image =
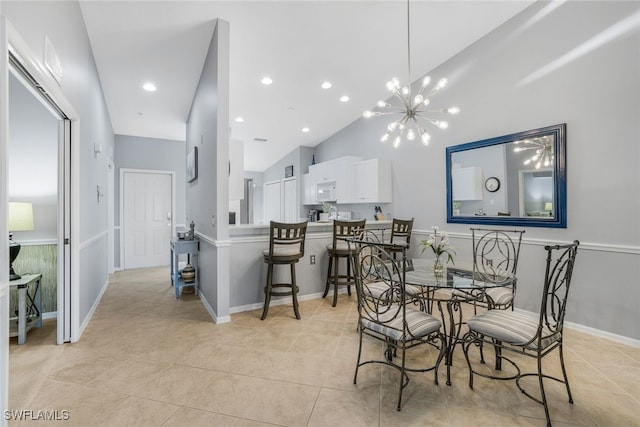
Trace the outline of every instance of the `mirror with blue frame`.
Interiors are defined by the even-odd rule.
[[[455,223],[566,228],[566,124],[560,124],[448,147],[446,148],[447,223]]]

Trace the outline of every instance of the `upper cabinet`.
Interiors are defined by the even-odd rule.
[[[317,204],[317,194],[316,183],[312,179],[310,173],[308,173],[303,175],[302,180],[302,184],[304,189],[303,198],[303,204],[308,205],[312,205]]]
[[[354,163],[362,160],[362,157],[350,156],[347,156],[309,166],[309,172],[308,185],[312,187],[328,183],[335,183],[336,193],[336,203],[349,203],[352,199],[351,169]]]
[[[456,168],[452,169],[453,200],[456,201],[479,200],[483,200],[482,179],[482,168],[478,167],[466,167],[462,168]]]
[[[388,203],[392,202],[392,184],[391,161],[387,159],[371,159],[354,163],[352,167],[352,199],[353,203]]]

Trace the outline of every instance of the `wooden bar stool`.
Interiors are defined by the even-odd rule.
[[[354,255],[356,250],[355,246],[349,247],[348,242],[343,239],[357,236],[364,230],[366,219],[354,221],[341,221],[335,220],[333,224],[333,243],[327,246],[329,258],[327,276],[323,298],[326,297],[332,284],[334,287],[334,293],[332,306],[335,307],[337,303],[338,290],[338,286],[347,286],[348,295],[351,295],[351,285],[355,283],[351,264],[351,260]],[[346,274],[339,274],[339,262],[341,258],[346,258]]]
[[[269,249],[263,251],[264,261],[268,264],[267,281],[265,288],[265,301],[261,320],[265,319],[268,312],[271,296],[292,296],[294,313],[297,319],[301,318],[299,313],[297,295],[299,288],[296,282],[295,269],[295,265],[304,255],[304,246],[307,226],[307,222],[295,223],[283,223],[272,221],[270,223],[270,240]],[[291,283],[273,283],[273,273],[274,265],[286,265],[290,265],[290,269]],[[273,288],[284,288],[287,290],[278,290]]]
[[[390,244],[395,245],[389,249],[392,254],[394,259],[396,258],[396,253],[402,254],[403,249],[409,250],[412,229],[414,221],[414,217],[409,220],[403,220],[394,218],[392,221],[391,235]]]

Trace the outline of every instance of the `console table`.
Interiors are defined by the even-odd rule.
[[[34,327],[40,328],[42,325],[42,301],[40,285],[42,276],[41,274],[25,274],[19,279],[13,280],[9,282],[11,288],[17,288],[18,292],[18,310],[17,317],[10,317],[10,337],[18,336],[18,345],[26,343],[26,333]]]
[[[196,295],[198,295],[199,281],[198,254],[199,256],[199,240],[188,240],[173,238],[170,243],[171,257],[171,284],[175,287],[176,299],[180,298],[181,289],[186,286],[192,286]],[[195,276],[193,282],[185,282],[182,277],[179,267],[179,256],[182,254],[186,254],[188,258],[188,262],[195,268]]]

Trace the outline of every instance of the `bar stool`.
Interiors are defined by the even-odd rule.
[[[393,254],[394,260],[396,257],[396,253],[403,253],[403,247],[408,250],[410,246],[410,241],[414,218],[407,220],[403,220],[394,218],[392,222],[390,244],[395,245],[388,250]]]
[[[304,246],[307,226],[307,222],[293,223],[283,223],[272,221],[270,223],[270,239],[269,248],[263,251],[264,261],[268,264],[267,281],[265,288],[265,301],[261,321],[266,318],[270,304],[271,296],[292,296],[293,306],[294,312],[297,319],[301,318],[299,313],[297,295],[299,288],[296,282],[295,269],[295,265],[304,255]],[[273,273],[274,265],[286,265],[290,265],[290,271],[291,283],[273,283]],[[273,288],[284,288],[289,290],[277,290]]]
[[[327,276],[324,293],[322,297],[326,297],[332,284],[334,287],[334,293],[332,306],[335,307],[337,303],[338,290],[338,286],[347,286],[347,290],[349,297],[351,293],[350,285],[355,284],[353,273],[351,267],[351,260],[356,250],[355,246],[350,248],[345,238],[357,236],[363,230],[364,230],[366,219],[354,221],[342,221],[334,220],[333,227],[333,243],[327,246],[329,258]],[[339,274],[339,262],[341,258],[346,258],[346,274]]]

